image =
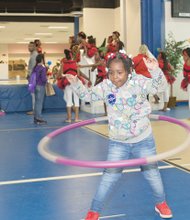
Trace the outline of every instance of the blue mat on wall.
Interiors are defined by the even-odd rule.
[[[31,94],[29,93],[27,85],[0,85],[0,109],[4,110],[6,112],[17,112],[30,111],[32,108],[32,101]],[[63,99],[63,91],[58,88],[57,85],[53,85],[54,88],[56,93],[54,96],[45,97],[43,109],[45,110],[52,109],[61,109],[65,110],[66,106],[66,104],[64,100]]]

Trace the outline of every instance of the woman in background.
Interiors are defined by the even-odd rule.
[[[38,54],[36,58],[36,64],[33,70],[34,71],[36,72],[36,80],[35,97],[34,114],[34,123],[37,124],[46,124],[47,122],[42,117],[42,110],[45,93],[45,86],[47,81],[47,77],[46,74],[47,70],[43,63],[44,61],[44,55],[42,54]]]
[[[146,65],[145,64],[143,59],[147,59],[146,60],[150,58],[151,57],[147,45],[143,44],[139,47],[139,54],[137,56],[133,57],[133,65],[134,63],[133,67],[136,73],[139,74],[140,74],[148,78],[151,78],[151,75]],[[157,94],[154,94],[155,104],[158,104],[160,99]],[[147,97],[149,100],[149,95]]]

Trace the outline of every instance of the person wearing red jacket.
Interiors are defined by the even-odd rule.
[[[86,53],[87,57],[91,58],[97,54],[98,52],[98,50],[96,46],[96,42],[95,38],[92,37],[94,36],[88,36],[88,43],[86,45],[86,49],[87,47]]]
[[[79,44],[79,49],[83,49],[84,51],[84,55],[85,55],[90,58],[92,58],[98,51],[97,47],[96,46],[95,38],[92,37],[94,36],[89,36],[88,38],[84,32],[79,32],[77,36],[77,40]]]
[[[170,85],[175,81],[175,77],[171,75],[171,73],[173,69],[173,68],[169,62],[168,61],[165,53],[161,51],[158,55],[158,61],[160,69],[162,70],[165,76],[168,83],[168,84],[164,91],[163,95],[164,105],[163,109],[160,110],[164,111],[171,110],[168,107],[169,97],[170,89]]]
[[[73,91],[70,86],[70,84],[66,77],[65,76],[66,74],[77,75],[77,77],[81,80],[84,85],[86,82],[85,80],[89,81],[89,80],[85,75],[80,72],[79,67],[76,61],[77,60],[73,60],[72,52],[70,50],[66,49],[64,50],[65,58],[62,59],[59,74],[57,81],[57,85],[59,88],[64,90],[64,99],[66,103],[67,111],[67,119],[64,121],[70,123],[72,122],[72,109],[74,110],[75,114],[75,122],[76,122],[80,121],[79,116],[79,98]]]
[[[181,87],[183,90],[188,92],[188,96],[189,110],[190,108],[190,85],[189,87],[190,81],[190,47],[186,47],[188,48],[185,48],[182,52],[184,62],[183,69],[183,77],[184,77],[181,83]]]
[[[97,73],[96,77],[96,80],[94,86],[95,86],[100,83],[105,79],[107,79],[106,63],[106,60],[104,56],[104,52],[100,51],[98,51],[100,52],[96,54],[95,59],[95,63],[92,67],[91,71],[93,71],[97,68],[98,75]],[[107,110],[106,105],[104,102],[104,107],[105,115],[107,115]]]
[[[142,44],[139,49],[139,54],[132,59],[133,61],[133,67],[136,73],[139,74],[140,74],[148,78],[151,78],[151,75],[145,64],[143,60],[143,58],[147,59],[151,57],[150,56],[148,48],[145,44]],[[158,104],[160,99],[157,94],[154,94],[155,104]]]
[[[124,48],[124,44],[120,39],[120,33],[117,31],[112,32],[112,35],[110,36],[109,37],[107,48],[107,52],[110,53],[118,52]]]
[[[78,75],[77,64],[77,62],[76,61],[72,59],[72,54],[70,50],[64,49],[65,58],[63,58],[61,62],[61,66],[60,70],[63,74],[57,82],[62,85],[58,85],[59,89],[61,86],[64,91],[64,99],[66,103],[67,113],[67,120],[66,118],[65,122],[71,123],[72,119],[72,108],[74,109],[75,115],[75,122],[79,121],[79,97],[74,93],[70,87],[70,84],[66,78],[67,77],[64,77],[65,74]]]

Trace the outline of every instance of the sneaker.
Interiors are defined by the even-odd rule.
[[[47,124],[47,121],[40,119],[38,119],[34,118],[34,123],[39,125],[46,124]]]
[[[77,119],[75,119],[75,122],[81,122],[83,120]]]
[[[98,212],[90,211],[87,213],[87,217],[86,215],[85,220],[98,220],[99,218],[99,213]]]
[[[161,216],[159,217],[166,218],[172,218],[172,212],[168,205],[167,204],[165,200],[164,202],[160,203],[155,206],[155,211]]]
[[[30,111],[25,114],[29,115],[33,115],[34,114],[33,111]]]
[[[71,119],[67,119],[63,122],[70,123],[73,121]]]

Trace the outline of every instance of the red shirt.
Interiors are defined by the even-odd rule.
[[[181,88],[186,91],[187,91],[187,87],[190,82],[190,66],[189,66],[185,63],[184,62],[183,71],[183,75],[184,77],[182,81],[181,82]]]
[[[90,58],[94,56],[98,51],[97,47],[95,45],[91,44],[87,44],[86,48],[87,46],[87,56]]]
[[[134,68],[136,73],[139,74],[140,74],[148,78],[152,78],[150,72],[149,73],[148,69],[145,64],[143,60],[143,58],[147,58],[145,59],[149,58],[145,55],[143,54],[139,54],[133,58]]]
[[[183,76],[186,78],[188,78],[188,82],[190,83],[190,66],[189,66],[185,63],[184,62],[183,71]]]
[[[104,79],[108,78],[107,77],[106,67],[106,63],[105,60],[101,60],[101,61],[100,65],[97,66],[98,76],[98,77],[102,77]]]
[[[163,72],[165,76],[167,81],[169,84],[173,84],[174,80],[175,82],[175,77],[170,74],[171,68],[171,66],[168,62],[167,69],[164,69],[164,64],[163,60],[158,60],[159,65],[160,69],[162,69]]]
[[[63,74],[68,74],[77,75],[77,64],[75,60],[68,60],[65,58],[61,61],[63,64]],[[70,84],[66,77],[60,77],[62,78],[58,78],[57,81],[57,85],[59,88],[63,89],[68,85]]]

